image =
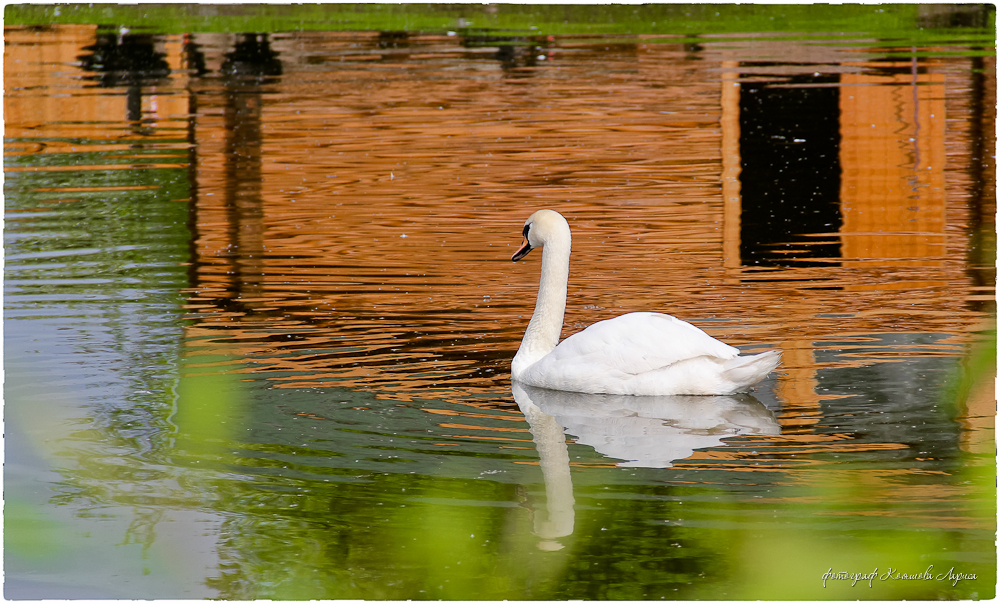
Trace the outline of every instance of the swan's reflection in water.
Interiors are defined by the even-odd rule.
[[[512,394],[526,419],[539,455],[547,499],[546,509],[537,511],[534,518],[534,533],[541,538],[539,549],[554,550],[563,547],[555,539],[572,534],[574,525],[574,503],[566,434],[576,437],[576,442],[590,446],[605,456],[622,460],[620,467],[670,468],[674,462],[690,457],[695,450],[723,445],[722,439],[736,435],[780,435],[780,427],[772,413],[760,401],[749,395],[717,396],[650,396],[600,395],[548,390],[512,382]]]

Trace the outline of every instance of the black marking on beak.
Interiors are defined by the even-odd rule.
[[[512,262],[516,262],[524,257],[533,249],[528,240],[528,234],[530,226],[530,222],[524,226],[523,230],[524,242],[521,247],[517,250],[511,258]]]

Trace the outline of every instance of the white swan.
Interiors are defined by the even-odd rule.
[[[640,395],[727,395],[747,390],[767,376],[780,362],[781,352],[773,350],[751,356],[739,356],[739,350],[713,338],[693,325],[665,314],[643,312],[626,314],[596,323],[559,343],[565,310],[571,242],[569,225],[560,213],[545,209],[533,213],[523,225],[524,244],[511,257],[515,263],[537,247],[543,247],[540,283],[535,309],[511,366],[512,380],[532,386],[585,393]]]

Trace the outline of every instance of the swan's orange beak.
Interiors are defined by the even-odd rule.
[[[512,262],[516,262],[524,257],[533,249],[527,239],[526,237],[522,246],[515,252],[511,258]]]

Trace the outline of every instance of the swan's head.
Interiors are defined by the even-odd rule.
[[[523,230],[524,242],[520,248],[512,256],[511,260],[515,262],[523,258],[533,249],[554,241],[564,241],[568,244],[570,240],[570,228],[564,217],[557,212],[547,209],[535,211],[525,222]]]

